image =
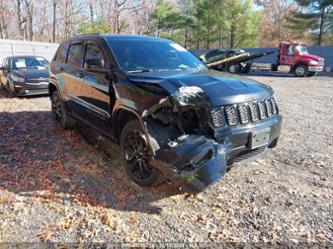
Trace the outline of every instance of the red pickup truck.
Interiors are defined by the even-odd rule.
[[[303,77],[307,76],[310,77],[316,75],[317,72],[323,71],[324,67],[324,59],[316,55],[310,55],[305,44],[296,42],[280,42],[280,49],[279,54],[277,59],[277,63],[272,64],[272,71],[278,71],[278,66],[290,66],[290,72],[294,73],[298,77]]]

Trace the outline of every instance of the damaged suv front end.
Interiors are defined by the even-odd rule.
[[[171,41],[156,38],[124,39],[115,39],[111,37],[106,37],[120,70],[124,75],[118,78],[118,83],[114,85],[114,90],[115,101],[113,113],[114,119],[122,108],[133,111],[136,117],[140,119],[146,142],[149,148],[148,164],[143,167],[156,169],[177,186],[197,191],[201,191],[219,180],[226,172],[229,165],[256,158],[268,149],[276,146],[280,135],[282,119],[271,88],[260,83],[243,78],[239,78],[209,69],[186,50]],[[142,153],[135,150],[135,157],[123,147],[124,153],[124,160],[138,168],[142,175]],[[122,56],[131,56],[137,53],[133,58],[125,63]],[[161,53],[161,59],[163,65],[155,64]],[[122,127],[118,127],[116,132],[120,133]],[[164,60],[168,62],[168,66],[164,65]]]

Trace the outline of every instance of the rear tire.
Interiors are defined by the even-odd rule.
[[[274,64],[272,64],[271,67],[271,71],[275,72],[278,71],[278,65]]]
[[[76,121],[74,118],[69,115],[67,111],[64,103],[60,97],[57,91],[53,91],[51,95],[51,100],[52,112],[54,112],[56,120],[59,121],[63,129],[70,129],[74,127],[75,127]]]
[[[301,64],[296,66],[295,65],[294,72],[295,76],[300,77],[304,77],[308,74],[308,70],[307,66]]]
[[[149,160],[151,159],[152,155],[147,139],[140,122],[137,120],[133,120],[126,124],[121,133],[120,138],[120,148],[122,163],[125,168],[128,175],[135,183],[141,186],[145,187],[149,187],[156,186],[160,184],[164,181],[164,177],[160,171],[149,164]]]

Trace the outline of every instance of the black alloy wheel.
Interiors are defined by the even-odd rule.
[[[57,120],[61,120],[62,113],[61,112],[61,106],[60,99],[58,95],[57,91],[54,91],[51,96],[51,104],[52,112],[54,112],[56,119]]]
[[[152,157],[152,154],[147,140],[140,123],[138,120],[133,120],[126,125],[123,130],[121,134],[120,141],[120,145],[122,156],[122,161],[127,173],[132,180],[139,185],[147,187],[150,186],[155,186],[161,183],[163,179],[163,175],[155,168],[150,165],[150,161]]]
[[[55,113],[55,117],[57,121],[59,121],[63,129],[70,129],[74,127],[75,127],[76,121],[76,120],[67,113],[65,106],[57,91],[53,91],[51,95],[51,104],[52,112]]]

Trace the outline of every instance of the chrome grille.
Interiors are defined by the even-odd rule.
[[[217,109],[212,110],[211,114],[213,122],[215,126],[221,127],[225,125],[226,125],[226,120],[224,112],[224,108],[222,107]]]
[[[266,107],[265,103],[261,101],[262,102],[258,102],[259,111],[260,119],[264,119],[267,118]]]
[[[240,117],[240,120],[242,124],[248,124],[250,120],[248,119],[250,119],[249,115],[248,106],[244,104],[242,105],[238,105],[238,109]]]
[[[265,102],[267,110],[267,114],[269,118],[270,117],[273,115],[272,107],[272,104],[270,100],[266,100]]]
[[[273,112],[273,116],[274,115],[278,113],[277,105],[276,102],[274,98],[271,98],[272,108]]]
[[[255,122],[259,120],[259,116],[258,107],[256,103],[250,103],[249,105],[250,111],[252,122]]]
[[[35,83],[48,82],[48,78],[39,78],[37,79],[28,79],[27,82],[30,83]]]
[[[211,111],[211,115],[213,123],[215,127],[220,127],[224,126],[228,124],[230,126],[234,126],[238,124],[248,124],[252,122],[255,122],[269,118],[274,115],[278,114],[278,108],[276,102],[274,98],[270,98],[262,101],[256,102],[245,103],[237,105],[231,105],[229,106],[216,108]]]
[[[238,122],[238,118],[237,111],[235,107],[236,106],[227,106],[225,109],[227,120],[229,125],[232,126],[237,124]]]

